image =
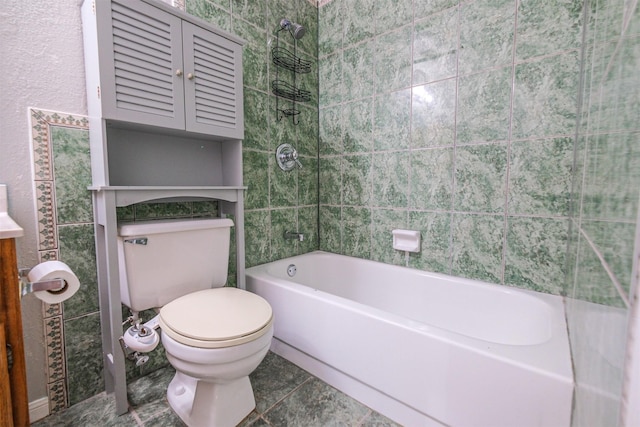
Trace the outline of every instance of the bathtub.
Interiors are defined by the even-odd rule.
[[[560,297],[317,251],[246,269],[246,288],[264,297],[273,307],[275,319],[273,351],[394,421],[407,426],[561,427],[570,425],[573,382],[563,303]]]

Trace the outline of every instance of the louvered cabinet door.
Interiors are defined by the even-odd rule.
[[[111,6],[112,54],[107,56],[102,76],[103,115],[107,118],[150,125],[181,129],[185,128],[182,48],[181,19],[138,0],[113,0]]]
[[[187,22],[183,22],[183,41],[185,76],[184,84],[185,96],[186,130],[194,132],[212,134],[226,138],[243,139],[244,135],[242,83],[242,46],[211,32]]]

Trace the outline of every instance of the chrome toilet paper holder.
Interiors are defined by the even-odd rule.
[[[19,278],[20,294],[22,298],[29,293],[41,291],[47,291],[54,294],[58,294],[66,291],[68,284],[64,279],[55,279],[32,282],[29,282],[28,275],[32,268],[19,268]]]

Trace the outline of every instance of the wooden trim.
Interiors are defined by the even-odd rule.
[[[10,392],[13,417],[13,423],[14,427],[30,426],[26,378],[26,365],[24,353],[23,334],[21,311],[21,303],[15,245],[15,239],[0,239],[0,323],[5,325],[6,342],[12,347],[13,365],[9,373]]]
[[[5,333],[4,332],[4,323],[0,323],[0,424],[4,426],[9,426],[13,424],[13,419],[11,401],[11,389],[8,377],[9,375],[7,356]]]

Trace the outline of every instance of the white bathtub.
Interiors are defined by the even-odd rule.
[[[275,318],[275,335],[272,350],[379,412],[406,426],[551,427],[569,427],[573,384],[563,304],[559,297],[322,252],[314,252],[247,269],[247,289],[266,298],[273,307]],[[287,268],[295,264],[296,274],[289,278]]]

